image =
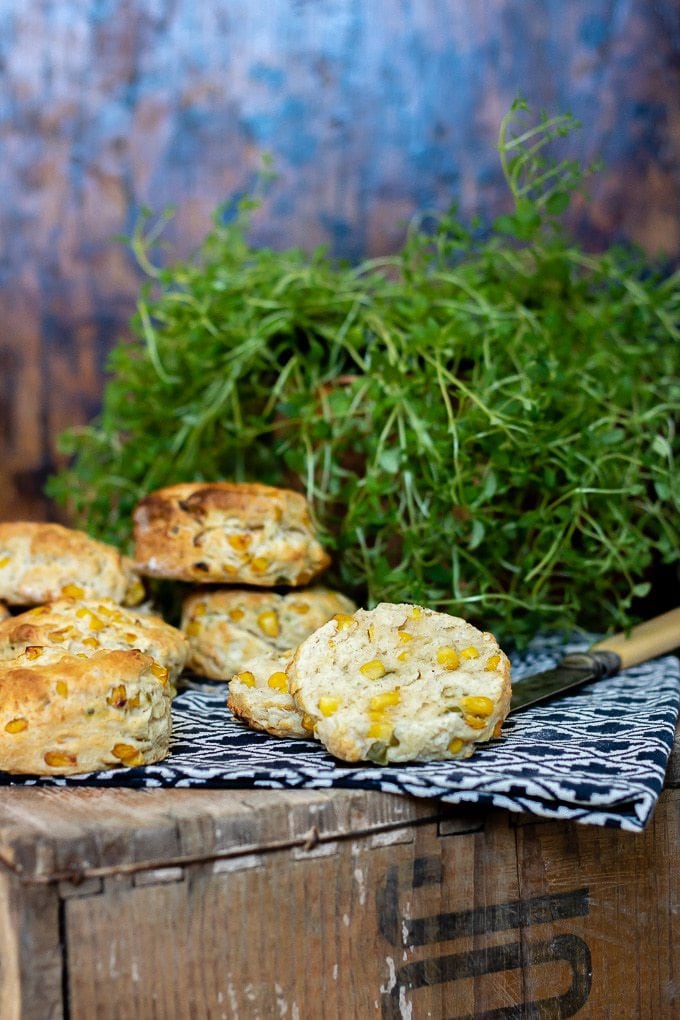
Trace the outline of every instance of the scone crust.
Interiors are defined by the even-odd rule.
[[[1,621],[9,617],[10,613],[4,602],[0,602],[0,621]]]
[[[243,584],[265,587],[280,585],[300,586],[306,584],[328,567],[330,558],[316,538],[307,503],[303,496],[293,491],[254,483],[213,482],[209,483],[180,483],[152,492],[134,508],[133,517],[136,567],[144,575],[198,583]]]
[[[372,610],[359,610],[350,618],[330,621],[299,645],[288,668],[290,691],[301,713],[315,720],[315,734],[333,755],[347,761],[371,760],[379,763],[439,760],[469,757],[476,745],[497,735],[509,710],[511,690],[510,662],[491,634],[480,631],[462,619],[413,605],[382,603]]]
[[[84,597],[107,597],[118,603],[133,604],[140,601],[144,594],[143,587],[131,560],[114,547],[91,537],[82,531],[54,523],[20,522],[0,522],[0,598],[10,605],[27,606],[40,604],[57,599],[71,586]]]
[[[69,775],[122,766],[144,765],[162,760],[168,753],[171,730],[171,702],[168,681],[157,674],[158,668],[151,658],[136,650],[120,651],[99,651],[86,658],[45,648],[34,659],[28,653],[0,664],[0,770],[16,774],[47,775]]]
[[[234,715],[252,728],[282,738],[291,737],[313,739],[311,729],[305,727],[303,718],[288,690],[281,689],[282,676],[286,676],[286,669],[292,655],[292,650],[280,655],[268,654],[261,655],[244,663],[242,670],[230,679],[227,705]],[[273,686],[269,684],[270,677],[279,682]]]
[[[181,631],[167,623],[158,615],[123,607],[109,599],[81,599],[65,598],[33,608],[0,622],[0,660],[13,658],[24,652],[27,647],[52,646],[59,648],[65,653],[91,655],[96,649],[121,650],[138,649],[169,670],[169,680],[174,683],[184,668],[188,652],[187,641]]]
[[[357,606],[344,594],[319,586],[282,594],[233,588],[199,589],[189,594],[183,602],[180,626],[187,638],[189,649],[187,667],[196,673],[212,679],[227,680],[242,668],[244,662],[254,657],[293,648],[337,613],[353,613]]]

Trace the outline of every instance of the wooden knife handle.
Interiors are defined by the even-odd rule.
[[[593,650],[604,650],[614,652],[621,658],[621,669],[633,666],[674,650],[680,648],[680,606],[659,616],[633,627],[629,633],[620,633],[607,638],[593,646]]]

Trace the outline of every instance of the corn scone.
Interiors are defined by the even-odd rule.
[[[109,599],[82,599],[64,598],[31,609],[0,622],[0,659],[14,658],[29,647],[54,646],[67,653],[91,655],[97,649],[124,650],[135,648],[150,656],[168,671],[170,683],[175,683],[187,660],[188,648],[186,639],[180,630],[167,623],[158,615],[123,607]]]
[[[290,651],[277,655],[271,653],[258,656],[244,663],[243,668],[230,679],[227,704],[232,713],[253,728],[280,737],[299,737],[312,739],[313,723],[300,714],[289,692],[286,668],[293,653]]]
[[[472,754],[476,745],[500,734],[501,726],[509,710],[511,689],[509,660],[492,635],[480,631],[462,619],[414,605],[381,603],[374,609],[336,616],[299,645],[288,667],[289,689],[301,715],[313,723],[315,736],[339,759],[350,761],[368,760],[381,763],[464,758]]]
[[[180,483],[152,492],[139,502],[133,512],[136,566],[143,575],[199,583],[252,585],[257,587],[294,586],[306,585],[330,564],[330,559],[316,537],[305,497],[293,491],[254,483],[235,483],[223,481],[208,483]]]
[[[108,598],[118,603],[134,606],[144,598],[144,588],[131,560],[114,547],[94,539],[82,531],[57,524],[19,521],[0,523],[0,598],[10,605],[30,606],[52,601],[62,596]]]
[[[321,587],[314,587],[283,594],[249,590],[224,588],[197,590],[188,595],[183,602],[180,627],[186,636],[189,648],[187,668],[210,679],[227,680],[240,669],[245,661],[256,656],[271,654],[295,647],[311,633],[338,613],[352,613],[356,607],[352,601],[340,593]]]
[[[123,766],[136,766],[156,762],[167,757],[171,732],[171,700],[166,670],[138,650],[115,651],[99,650],[86,657],[64,653],[55,648],[29,649],[15,659],[0,662],[0,770],[17,774],[44,775],[69,775]]]

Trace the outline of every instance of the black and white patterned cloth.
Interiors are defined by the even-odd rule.
[[[157,765],[113,770],[72,777],[21,777],[0,773],[0,785],[59,785],[63,786],[324,789],[335,787],[375,790],[424,798],[437,798],[446,803],[488,805],[544,817],[641,831],[649,820],[662,789],[677,722],[680,703],[680,661],[667,655],[509,717],[501,739],[481,747],[466,761],[378,765],[339,763],[314,741],[281,739],[254,732],[232,717],[225,705],[225,685],[200,685],[182,691],[174,701],[174,737],[169,758]],[[521,655],[513,655],[513,681],[555,665],[564,654],[587,647],[583,642],[566,642],[539,640]]]

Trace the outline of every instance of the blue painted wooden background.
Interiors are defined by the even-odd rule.
[[[493,216],[507,204],[495,150],[499,121],[517,95],[551,111],[571,111],[585,126],[570,142],[571,155],[585,162],[602,157],[607,167],[594,183],[591,203],[576,210],[571,226],[585,245],[596,248],[622,239],[680,258],[680,6],[674,0],[197,0],[0,0],[0,519],[49,513],[41,494],[42,481],[54,464],[54,440],[62,427],[86,420],[98,410],[104,357],[128,323],[141,279],[128,249],[114,238],[131,231],[141,206],[178,209],[166,239],[183,255],[199,242],[218,203],[251,187],[264,152],[272,155],[278,175],[255,222],[254,240],[275,246],[327,244],[332,253],[355,259],[395,250],[413,213],[457,201],[464,215]]]

